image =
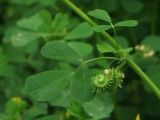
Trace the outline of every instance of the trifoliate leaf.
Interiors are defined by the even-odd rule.
[[[58,70],[49,70],[51,71],[47,71],[40,73],[39,73],[35,75],[29,76],[26,81],[26,85],[28,92],[35,100],[42,101],[50,101],[54,99],[58,96],[63,92],[65,88],[69,83],[70,78],[72,73],[70,71]]]
[[[59,31],[63,29],[69,22],[68,20],[68,16],[66,14],[58,13],[55,17],[53,23],[52,24],[53,28],[55,31]]]
[[[17,24],[21,27],[26,29],[31,30],[38,32],[51,32],[51,28],[52,30],[51,26],[52,22],[52,18],[49,12],[45,10],[41,10],[43,11],[40,11],[34,15],[28,18],[24,18],[19,21],[18,22]]]
[[[11,37],[11,41],[13,45],[14,46],[15,46],[19,47],[24,46],[38,39],[40,36],[39,34],[32,32],[21,30],[17,30],[19,31],[14,32]]]
[[[73,98],[71,97],[71,93],[69,89],[68,88],[66,89],[58,96],[53,100],[49,101],[50,105],[57,107],[57,106],[60,107],[66,107],[64,108],[71,106],[69,105],[73,102]]]
[[[98,43],[97,46],[98,51],[102,53],[113,52],[113,53],[116,52],[114,48],[111,46],[105,43]]]
[[[128,54],[133,50],[132,46],[131,48],[121,49],[117,51],[117,52],[121,53],[126,56],[130,55]]]
[[[79,58],[78,54],[69,46],[67,44],[65,41],[55,41],[47,43],[43,48],[42,46],[41,53],[41,54],[45,57],[57,60],[69,61],[69,62],[73,61],[77,61]]]
[[[129,44],[127,38],[123,36],[116,36],[115,38],[118,44],[122,46],[124,48],[128,48],[129,46]]]
[[[121,21],[115,24],[114,26],[125,27],[133,27],[138,25],[138,22],[135,20],[127,20],[125,21]]]
[[[108,118],[113,110],[114,106],[112,101],[109,95],[107,94],[99,94],[101,95],[96,95],[92,100],[83,104],[83,107],[87,114],[96,119]]]
[[[112,28],[110,25],[96,25],[98,26],[94,26],[93,28],[95,32],[104,32],[109,29]]]
[[[82,103],[87,101],[91,99],[93,94],[91,83],[90,79],[91,79],[90,73],[88,67],[87,68],[86,64],[81,64],[83,65],[80,65],[74,76],[74,77],[71,83],[71,93],[74,99],[79,102]]]
[[[106,21],[110,23],[111,22],[111,18],[107,12],[103,10],[99,9],[94,9],[96,10],[93,10],[87,13],[89,14],[89,15],[98,19]]]
[[[65,38],[67,40],[79,39],[86,38],[90,37],[93,33],[93,29],[92,28],[88,23],[84,22],[80,24],[70,32],[69,32]]]
[[[92,47],[90,44],[79,42],[69,42],[68,45],[75,51],[76,51],[77,54],[82,58],[83,58],[91,53],[92,53],[93,48]]]
[[[143,44],[147,47],[149,47],[154,50],[156,51],[160,51],[160,46],[159,48],[160,42],[160,36],[147,36],[147,38],[146,36],[142,42],[142,44]]]
[[[26,5],[31,5],[37,3],[38,3],[49,6],[49,5],[53,5],[57,0],[28,0],[24,1],[20,0],[11,0],[11,2],[15,4]]]
[[[41,52],[43,56],[49,58],[57,60],[61,60],[71,62],[77,62],[82,60],[88,55],[92,52],[92,48],[89,44],[80,42],[68,42],[68,43],[64,41],[53,41],[55,42],[51,42],[47,43],[43,48],[42,46]]]
[[[123,0],[121,1],[122,5],[122,6],[126,12],[130,13],[134,14],[132,13],[137,13],[141,11],[143,8],[144,4],[139,0]]]

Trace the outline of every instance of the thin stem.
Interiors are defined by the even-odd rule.
[[[115,62],[117,61],[115,60],[111,61],[108,65],[108,68],[112,68],[110,66]]]
[[[118,64],[118,69],[122,69],[126,63],[126,61],[123,61],[119,66]]]
[[[140,77],[141,78],[149,85],[152,90],[158,97],[160,100],[160,91],[159,89],[152,81],[139,67],[131,58],[128,58],[127,61],[128,65],[130,65],[130,66]],[[89,23],[94,26],[97,25],[94,21],[90,18],[82,11],[76,6],[71,2],[68,0],[62,0],[65,4],[75,12],[83,19]],[[112,36],[110,36],[107,32],[103,32],[100,34],[102,34],[104,38],[110,42],[115,49],[116,50],[122,49],[122,47],[116,43],[116,42]],[[126,56],[122,53],[117,53],[120,55],[118,56],[124,57]]]
[[[111,21],[110,24],[112,28],[114,36],[115,39],[117,35],[115,28],[115,27],[112,23]]]
[[[95,58],[84,61],[83,63],[87,63],[92,62],[97,60],[106,59],[114,60],[118,60],[120,58],[112,57],[97,57],[99,58]]]
[[[76,6],[71,2],[68,0],[62,0],[63,2],[75,12],[83,19],[93,26],[96,26],[98,24],[95,22],[82,11]],[[107,33],[105,32],[101,33],[105,35],[102,36],[106,36],[107,40],[115,47],[117,47],[117,45],[113,38]]]
[[[115,39],[117,36],[117,34],[115,28],[113,28],[114,36]]]

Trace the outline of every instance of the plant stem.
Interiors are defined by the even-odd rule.
[[[87,63],[92,62],[97,60],[106,59],[114,60],[118,60],[120,58],[112,57],[97,57],[99,58],[95,58],[84,61],[83,63]]]
[[[112,28],[114,36],[115,40],[117,36],[116,32],[115,27],[112,23],[111,21],[110,24]]]
[[[63,2],[75,12],[83,19],[93,26],[96,26],[98,24],[95,22],[83,12],[76,6],[71,2],[68,0],[62,0]],[[105,32],[101,33],[105,35],[103,36],[107,36],[106,37],[111,44],[115,47],[117,47],[117,45],[113,38],[107,33]]]
[[[142,79],[149,85],[152,90],[157,96],[160,100],[160,91],[159,89],[152,81],[139,67],[131,58],[128,58],[127,61],[128,65],[130,65],[130,66],[140,77]],[[83,19],[93,26],[98,25],[95,22],[82,11],[70,1],[68,0],[62,0],[65,4],[75,12]],[[101,33],[104,37],[104,38],[108,40],[115,49],[116,50],[122,49],[120,45],[117,44],[117,43],[112,36],[110,36],[107,32],[103,32]],[[120,53],[119,52],[119,56],[124,57],[124,54]]]

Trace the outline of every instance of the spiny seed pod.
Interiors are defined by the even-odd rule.
[[[101,73],[97,75],[96,75],[93,80],[93,84],[97,87],[100,88],[104,88],[111,83],[110,82],[109,76],[108,78],[105,74]]]
[[[124,79],[124,75],[121,71],[120,73],[120,70],[116,68],[111,68],[113,69],[106,69],[101,73],[97,74],[94,78],[93,76],[92,83],[97,89],[103,90],[107,89],[108,90],[113,90],[119,87],[121,88],[122,87],[123,77]]]

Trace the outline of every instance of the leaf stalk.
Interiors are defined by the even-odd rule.
[[[160,91],[159,89],[146,74],[147,73],[144,73],[140,67],[129,57],[127,60],[128,65],[138,74],[140,78],[144,80],[148,85],[149,87],[150,85],[151,90],[156,94],[159,99],[160,99]],[[76,13],[84,20],[93,26],[95,26],[98,24],[92,20],[89,16],[82,11],[75,5],[69,0],[62,0],[62,2]],[[110,43],[114,48],[114,49],[118,51],[119,50],[123,48],[117,43],[115,39],[106,32],[102,32],[101,34],[104,38],[110,42]],[[126,56],[122,53],[118,53],[119,56],[123,58],[124,57]]]

